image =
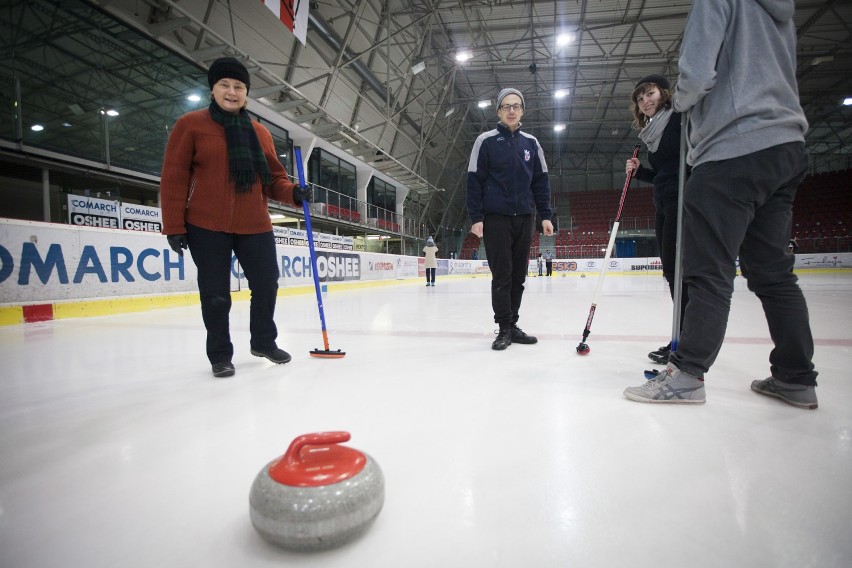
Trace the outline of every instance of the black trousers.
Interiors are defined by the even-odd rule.
[[[426,282],[429,283],[435,283],[436,268],[426,268],[425,270]]]
[[[797,187],[805,176],[808,160],[802,142],[784,144],[732,159],[701,164],[693,169],[685,188],[683,261],[684,279],[689,285],[689,299],[684,316],[683,331],[677,351],[671,355],[671,361],[687,373],[701,377],[713,364],[723,343],[731,304],[737,256],[748,287],[761,301],[774,347],[769,354],[771,376],[781,381],[815,386],[817,373],[812,362],[814,348],[807,305],[793,270],[795,258],[788,248],[792,224],[792,207]]]
[[[492,275],[491,294],[495,322],[499,324],[512,324],[517,322],[529,264],[529,249],[532,238],[534,215],[509,216],[503,215],[486,215],[484,219],[483,232],[486,255]]]
[[[552,276],[553,264],[552,260],[547,260],[545,264],[546,264],[546,275],[548,276]]]
[[[230,280],[232,252],[236,257],[248,281],[251,292],[250,307],[250,348],[264,351],[276,347],[277,330],[274,319],[279,273],[273,232],[245,235],[211,231],[187,224],[189,250],[198,271],[198,282],[203,320],[207,331],[206,352],[211,365],[220,362],[231,361],[234,352],[229,333],[229,313],[231,306]]]

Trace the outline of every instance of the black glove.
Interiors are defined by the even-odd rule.
[[[311,202],[312,198],[312,190],[310,186],[302,187],[298,185],[294,187],[293,194],[293,199],[296,205],[301,205],[303,201]]]
[[[188,242],[186,234],[177,234],[175,235],[168,235],[167,240],[169,245],[175,253],[176,252],[179,256],[183,256],[183,252],[182,249],[188,249]]]

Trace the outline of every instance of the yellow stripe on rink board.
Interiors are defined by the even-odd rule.
[[[23,323],[24,319],[23,312],[23,308],[20,306],[9,306],[5,307],[0,307],[0,326],[13,325],[17,325]]]
[[[61,303],[54,304],[54,319],[58,319],[103,316],[172,307],[194,305],[199,303],[199,297],[197,292],[190,293],[156,296],[102,299]]]

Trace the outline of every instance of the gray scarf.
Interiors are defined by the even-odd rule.
[[[674,111],[670,108],[660,110],[639,133],[639,137],[646,145],[650,153],[656,152],[663,133]]]

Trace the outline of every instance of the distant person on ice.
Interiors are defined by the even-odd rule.
[[[437,261],[436,256],[438,249],[434,241],[432,236],[428,236],[426,243],[423,250],[425,256],[426,286],[435,286],[435,278],[437,266]]]

